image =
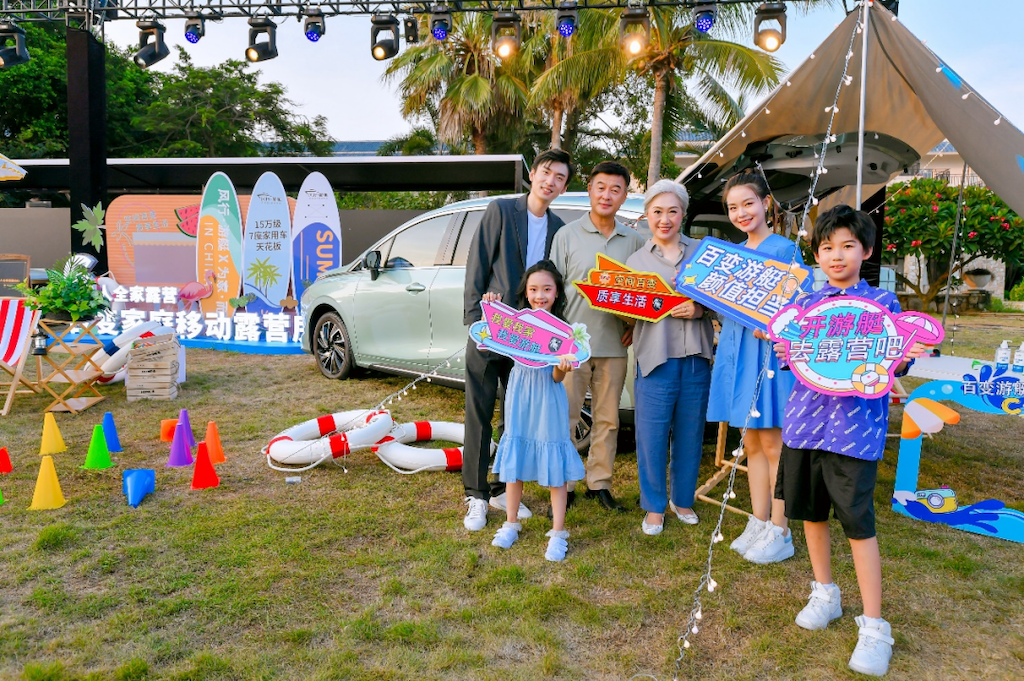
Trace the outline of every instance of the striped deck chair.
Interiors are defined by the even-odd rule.
[[[23,377],[23,370],[30,352],[30,339],[36,328],[39,318],[39,311],[29,309],[23,299],[0,299],[0,376],[0,397],[3,401],[0,416],[7,416],[16,394],[34,393],[38,391],[34,384]]]

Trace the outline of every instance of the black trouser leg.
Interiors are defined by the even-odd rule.
[[[466,353],[466,397],[465,432],[466,438],[463,457],[462,475],[466,495],[486,500],[504,492],[504,483],[488,484],[488,477],[491,462],[490,445],[492,438],[492,420],[500,384],[503,388],[507,381],[512,361],[505,357],[492,353],[479,351],[476,347],[468,347]]]

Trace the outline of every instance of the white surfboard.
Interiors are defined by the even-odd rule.
[[[291,225],[288,199],[282,183],[274,172],[265,172],[259,178],[253,190],[249,204],[245,223],[242,278],[242,295],[254,296],[246,305],[246,312],[282,312],[282,301],[287,297],[291,274]]]
[[[332,187],[326,177],[317,171],[307,176],[299,191],[292,224],[293,294],[295,299],[301,301],[303,291],[321,274],[341,266],[341,234],[340,217]]]

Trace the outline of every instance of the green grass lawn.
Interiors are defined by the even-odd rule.
[[[486,531],[469,535],[462,527],[461,478],[453,473],[396,474],[366,451],[345,458],[347,470],[329,464],[305,474],[296,486],[268,468],[258,451],[277,431],[320,414],[371,406],[406,381],[372,374],[339,383],[321,378],[309,356],[261,357],[189,349],[189,379],[174,402],[126,402],[122,387],[102,388],[108,399],[84,414],[56,416],[69,450],[54,457],[67,505],[58,511],[29,511],[39,460],[44,397],[17,398],[13,414],[0,420],[0,446],[8,446],[16,470],[0,480],[5,501],[0,513],[0,677],[34,679],[626,679],[638,673],[672,679],[676,647],[706,555],[718,508],[697,502],[701,524],[690,528],[670,519],[663,534],[652,539],[640,533],[641,511],[612,515],[583,499],[569,512],[570,554],[561,565],[544,562],[546,490],[528,484],[525,501],[536,513],[511,551],[489,546],[501,518],[493,513]],[[892,622],[896,645],[889,679],[1024,679],[1024,546],[911,520],[890,511],[898,440],[890,440],[875,496],[885,584],[884,615]],[[704,594],[704,623],[682,665],[680,679],[854,679],[846,664],[857,637],[853,616],[862,612],[848,544],[834,523],[835,579],[844,591],[844,616],[823,632],[808,633],[792,623],[810,590],[811,573],[800,527],[794,527],[796,558],[779,565],[755,567],[727,549],[746,521],[730,512],[713,560],[718,591]],[[990,497],[1024,508],[1024,421],[965,412],[962,421],[924,444],[920,487],[950,484],[964,503]],[[191,491],[191,469],[165,469],[168,446],[159,442],[159,422],[187,406],[197,437],[216,419],[229,461],[219,466],[220,488]],[[1000,339],[1024,339],[1024,319],[1010,314],[961,318],[955,354],[990,359]],[[396,420],[463,420],[462,392],[424,384],[393,407]],[[91,431],[107,409],[114,413],[125,450],[107,471],[81,471]],[[121,493],[121,469],[156,468],[157,492],[132,510]],[[616,462],[615,491],[631,509],[639,499],[634,453],[623,453]],[[736,505],[747,507],[746,481],[739,476]],[[702,480],[711,474],[713,442],[707,443]],[[890,431],[898,432],[902,409],[894,408]]]

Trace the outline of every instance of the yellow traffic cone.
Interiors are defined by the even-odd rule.
[[[44,422],[40,452],[41,456],[63,452],[67,449],[52,412],[44,414]]]
[[[53,461],[51,456],[47,455],[42,458],[36,486],[30,510],[50,510],[59,508],[67,503],[62,493]]]

